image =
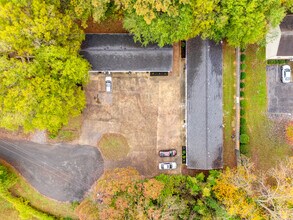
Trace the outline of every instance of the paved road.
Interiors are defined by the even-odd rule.
[[[83,198],[84,194],[103,173],[104,169],[104,162],[100,153],[97,148],[86,146],[61,144],[63,145],[44,145],[27,142],[23,142],[0,139],[0,158],[6,161],[13,166],[41,193],[51,198],[61,201],[78,201]]]
[[[280,114],[288,114],[293,113],[293,82],[285,84],[281,82],[281,67],[278,65],[269,65],[271,66],[267,66],[267,70],[268,92],[268,101],[269,99],[268,107],[268,111],[269,113]]]

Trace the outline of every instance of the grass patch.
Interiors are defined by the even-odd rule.
[[[70,119],[68,125],[64,126],[58,133],[57,135],[49,135],[52,140],[52,142],[67,142],[72,141],[78,138],[79,138],[81,130],[82,122],[82,117],[81,115],[77,117],[75,117]]]
[[[13,205],[2,198],[0,196],[0,219],[11,220],[19,220],[20,218],[18,216],[18,212],[13,206]]]
[[[283,133],[276,133],[276,129],[277,123],[272,121],[267,118],[267,99],[266,76],[265,48],[259,48],[255,45],[251,45],[246,50],[246,62],[247,66],[246,70],[247,74],[245,81],[246,86],[245,91],[246,103],[247,105],[245,109],[245,116],[247,124],[247,133],[250,138],[249,144],[247,146],[247,150],[252,160],[259,169],[266,170],[275,165],[277,161],[282,160],[286,157],[292,154],[291,147],[287,143]]]
[[[98,144],[103,156],[107,159],[110,160],[119,160],[126,157],[129,151],[129,146],[125,137],[119,134],[112,133],[108,133],[103,135]]]
[[[74,212],[74,208],[76,208],[71,203],[59,202],[55,200],[47,198],[38,192],[11,166],[3,161],[0,161],[7,166],[9,170],[17,175],[18,179],[17,183],[12,187],[9,190],[11,191],[13,195],[22,197],[28,200],[29,201],[31,206],[36,208],[37,209],[42,211],[53,215],[58,217],[63,218],[69,217],[73,219],[78,219],[78,218]],[[6,212],[11,212],[11,216],[15,216],[15,211],[18,217],[18,212],[12,206],[12,209],[6,209]],[[1,213],[0,215],[0,219],[9,219],[7,218],[1,218]],[[2,207],[3,206],[1,206],[0,211]],[[17,219],[19,218],[15,218],[13,219]]]
[[[234,107],[234,100],[235,100],[234,96],[236,91],[235,84],[236,83],[235,78],[236,67],[235,60],[236,57],[235,52],[235,48],[231,47],[224,43],[223,50],[223,110],[224,114],[223,118],[225,127],[224,128],[224,139],[223,154],[224,166],[234,167],[236,165],[235,148],[235,143],[233,140],[232,136],[234,136],[235,122],[235,115],[236,113]]]

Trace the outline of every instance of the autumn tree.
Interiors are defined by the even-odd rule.
[[[293,173],[293,158],[289,158],[285,161],[283,161],[276,167],[271,169],[265,173],[259,174],[255,171],[254,166],[247,159],[243,160],[243,165],[234,170],[226,170],[222,173],[217,181],[217,184],[213,187],[216,197],[226,206],[227,210],[230,214],[237,215],[245,219],[260,219],[267,218],[279,220],[282,219],[289,219],[293,215],[293,211],[292,207],[293,203],[293,183],[292,179]]]
[[[85,96],[82,87],[87,81],[88,71],[89,66],[87,62],[76,55],[72,54],[65,48],[51,46],[39,48],[36,52],[34,59],[28,62],[24,62],[19,59],[0,56],[0,69],[1,73],[0,78],[0,126],[6,128],[13,130],[23,127],[25,131],[31,131],[35,129],[46,129],[51,132],[55,133],[64,125],[68,122],[69,118],[79,115],[85,105]]]

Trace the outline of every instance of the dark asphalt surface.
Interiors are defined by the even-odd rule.
[[[49,144],[45,145],[21,141],[4,140],[0,139],[0,158],[6,161],[18,170],[33,187],[46,196],[61,201],[80,201],[83,197],[85,192],[89,190],[92,185],[104,172],[104,162],[100,152],[97,148],[89,146],[71,145],[66,144],[50,145]]]
[[[281,82],[281,66],[279,65],[269,65],[271,66],[267,66],[267,71],[268,93],[268,111],[269,113],[284,114],[293,113],[293,83],[288,83],[286,84]]]

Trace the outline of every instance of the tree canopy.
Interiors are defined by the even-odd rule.
[[[0,57],[0,69],[1,73],[0,80],[1,87],[0,88],[0,126],[14,130],[23,127],[25,131],[31,131],[35,129],[47,129],[51,132],[56,132],[65,124],[67,124],[69,117],[73,117],[79,114],[85,105],[85,96],[82,87],[87,81],[88,67],[88,63],[81,58],[71,54],[65,48],[51,46],[39,48],[34,58],[31,62],[22,62],[21,60],[4,56]]]
[[[7,1],[0,1],[0,69],[1,73],[0,78],[0,126],[9,129],[14,130],[22,128],[26,131],[32,131],[36,129],[47,130],[54,133],[67,123],[70,117],[74,117],[81,113],[85,105],[85,95],[83,91],[83,87],[86,83],[88,79],[89,64],[77,54],[81,43],[84,38],[84,34],[75,22],[73,17],[69,14],[62,12],[61,4],[59,0],[51,0],[43,1],[39,0]]]
[[[51,4],[38,0],[27,1],[8,1],[5,3],[0,3],[0,53],[15,53],[18,55],[32,55],[34,51],[42,46],[47,46],[52,45],[65,47],[72,52],[77,52],[84,37],[82,32],[74,21],[73,18],[66,14],[63,14],[59,11],[58,4]]]

